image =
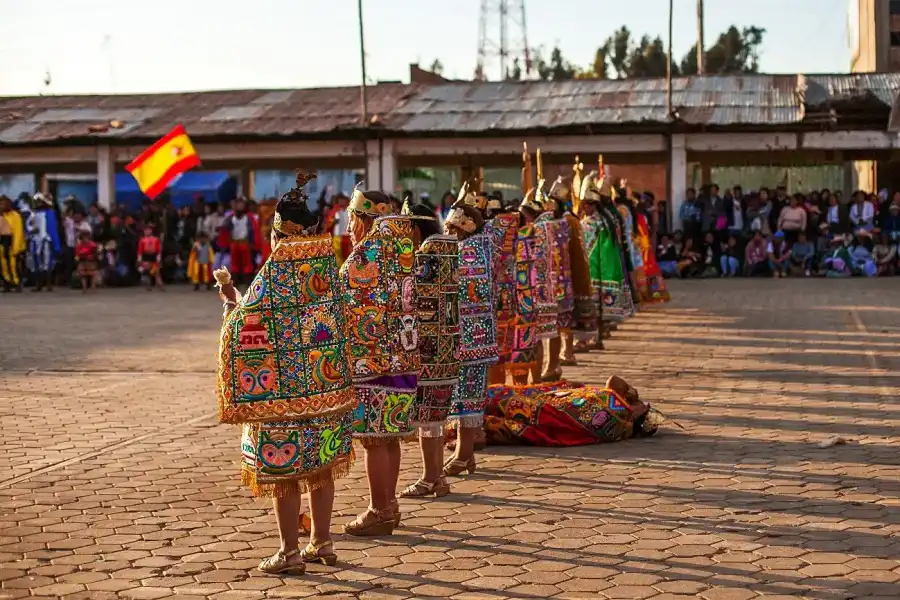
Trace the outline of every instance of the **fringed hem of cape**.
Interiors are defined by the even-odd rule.
[[[405,432],[394,434],[385,434],[381,433],[377,434],[367,434],[353,433],[353,441],[365,448],[381,446],[397,442],[400,443],[412,440],[417,439],[418,433],[417,429]]]
[[[484,414],[483,413],[461,415],[459,416],[449,416],[447,423],[447,427],[454,429],[458,427],[467,428],[479,428],[483,426],[484,420]]]
[[[247,487],[255,497],[266,498],[282,498],[297,494],[305,494],[319,489],[348,475],[355,461],[355,453],[352,448],[348,456],[335,459],[331,464],[320,468],[313,472],[300,474],[283,481],[261,483],[256,473],[249,466],[243,465],[241,471],[241,484]]]

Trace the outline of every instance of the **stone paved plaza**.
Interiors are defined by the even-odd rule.
[[[180,599],[333,598],[563,598],[748,600],[752,598],[900,599],[900,341],[900,295],[897,280],[736,280],[673,283],[674,302],[643,312],[614,333],[606,352],[587,355],[566,376],[597,385],[612,373],[622,374],[686,430],[670,426],[651,439],[574,449],[501,448],[480,454],[478,474],[454,484],[452,495],[435,501],[403,501],[404,526],[389,540],[336,538],[338,568],[311,567],[304,578],[280,578],[257,574],[253,568],[278,545],[268,502],[253,499],[238,484],[238,429],[216,424],[213,375],[221,306],[214,294],[174,287],[164,293],[124,290],[0,296],[0,471],[0,598]],[[360,464],[339,485],[334,529],[365,507],[365,480]],[[410,447],[401,486],[415,479],[417,455]],[[848,443],[822,449],[818,444],[838,435]]]

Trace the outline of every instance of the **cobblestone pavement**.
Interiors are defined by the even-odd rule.
[[[598,384],[610,373],[624,374],[686,430],[670,427],[651,439],[572,449],[494,448],[480,456],[478,475],[454,484],[454,494],[436,501],[403,502],[404,526],[386,541],[337,538],[338,568],[312,567],[302,579],[259,576],[253,568],[277,546],[275,523],[266,502],[254,500],[237,484],[238,430],[216,424],[213,392],[219,309],[215,295],[180,289],[150,294],[137,290],[0,296],[0,479],[0,599],[36,597],[151,599],[171,597],[229,599],[327,597],[360,599],[425,597],[480,598],[563,598],[748,600],[752,598],[900,599],[900,410],[896,401],[900,390],[900,296],[895,280],[676,281],[674,303],[645,311],[618,330],[605,353],[586,355],[568,377]],[[365,506],[365,487],[361,464],[340,484],[335,523],[340,525]],[[822,449],[819,442],[840,435],[849,443]],[[418,474],[411,466],[401,476],[403,486]],[[410,448],[407,465],[417,464]]]

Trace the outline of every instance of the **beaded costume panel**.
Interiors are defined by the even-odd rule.
[[[518,229],[515,249],[516,263],[516,299],[513,343],[510,360],[512,373],[521,373],[531,368],[536,363],[536,323],[535,286],[537,279],[534,257],[536,240],[534,224],[530,224]]]
[[[534,259],[537,278],[535,285],[535,300],[537,314],[536,325],[536,337],[540,340],[558,337],[557,321],[559,309],[556,302],[557,276],[557,270],[555,266],[556,258],[561,249],[557,243],[558,222],[553,221],[543,215],[535,223],[536,242],[534,246]]]
[[[584,234],[580,222],[574,215],[567,213],[565,217],[569,227],[568,252],[569,256],[574,300],[573,317],[573,334],[580,339],[591,339],[596,336],[598,325],[598,306],[593,296],[589,264],[584,242]]]
[[[355,402],[347,359],[346,316],[330,235],[286,238],[279,243],[233,311],[226,317],[221,330],[217,390],[220,422],[241,423],[308,418],[347,411]]]
[[[459,369],[459,279],[458,266],[459,258],[458,241],[454,236],[432,235],[423,242],[416,254],[416,280],[421,368],[418,381],[418,392],[410,414],[410,422],[416,426],[445,422],[456,394]]]
[[[557,231],[554,255],[554,265],[557,277],[555,298],[558,309],[557,328],[561,331],[567,331],[572,329],[574,324],[574,309],[575,305],[570,255],[569,250],[569,239],[571,232],[568,221],[564,218],[553,222],[557,225]]]
[[[458,243],[459,253],[459,279],[460,361],[468,364],[483,363],[490,364],[497,362],[496,315],[493,300],[493,284],[492,267],[494,259],[494,244],[491,236],[481,233],[470,237]]]
[[[495,281],[497,316],[497,328],[498,360],[499,364],[506,364],[510,362],[515,339],[516,293],[517,288],[516,277],[516,244],[518,231],[519,215],[515,213],[505,213],[497,216],[486,226],[496,230],[500,233],[499,248]]]

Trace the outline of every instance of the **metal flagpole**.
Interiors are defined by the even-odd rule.
[[[363,11],[362,0],[357,0],[358,10],[360,53],[361,75],[360,95],[361,125],[363,129],[364,160],[365,160],[364,170],[366,187],[372,187],[369,180],[368,149],[367,141],[369,137],[366,135],[369,119],[367,101],[367,78],[365,48]]]

